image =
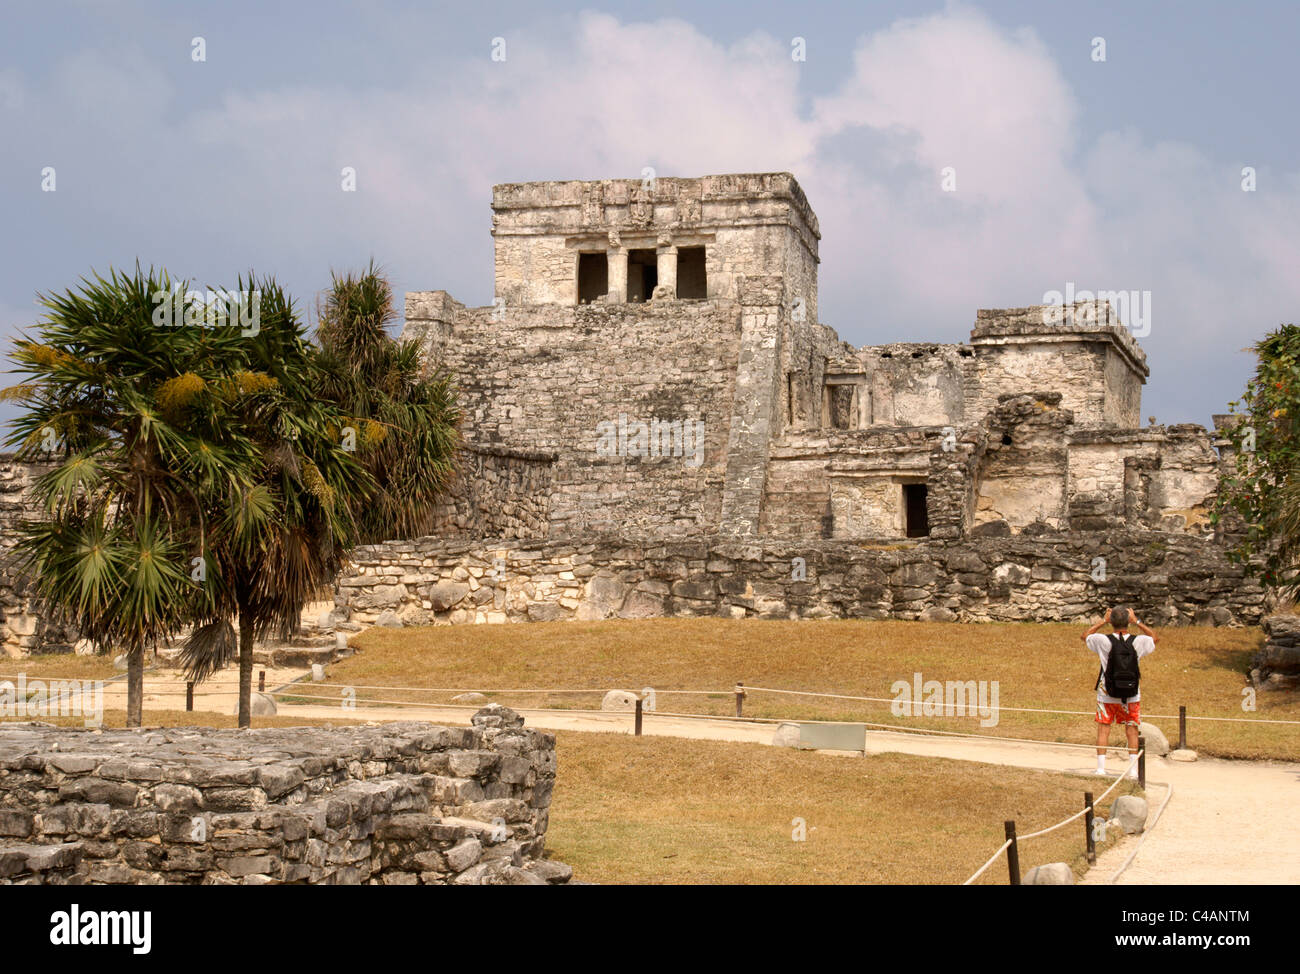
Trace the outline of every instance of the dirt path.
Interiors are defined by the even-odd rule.
[[[1300,884],[1300,832],[1293,813],[1300,795],[1300,763],[1202,760],[1185,764],[1153,757],[1147,762],[1148,794],[1153,818],[1166,796],[1165,784],[1173,787],[1173,794],[1158,822],[1140,841],[1132,836],[1102,855],[1084,880],[1085,885],[1106,884],[1133,857],[1117,881],[1121,884]],[[1078,774],[1093,779],[1098,795],[1110,784],[1093,777],[1094,762],[1092,749],[944,737],[927,737],[888,731],[868,731],[865,744],[869,753],[895,752]],[[771,744],[775,725],[766,723],[646,715],[643,722],[643,734]],[[280,705],[279,715],[381,722],[404,719],[465,723],[478,707],[375,707],[344,710],[338,705]],[[531,727],[540,729],[632,733],[632,714],[554,712],[516,708]],[[152,691],[147,682],[145,708],[184,709],[184,690]],[[230,713],[236,698],[233,692],[196,698],[196,709]],[[296,671],[268,671],[268,690],[299,675]],[[1123,759],[1113,752],[1108,765],[1117,773]],[[109,690],[104,704],[115,706]]]

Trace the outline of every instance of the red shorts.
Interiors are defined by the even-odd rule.
[[[1098,724],[1107,725],[1115,724],[1124,725],[1138,725],[1140,721],[1140,701],[1133,701],[1127,704],[1119,703],[1098,703],[1095,720]]]

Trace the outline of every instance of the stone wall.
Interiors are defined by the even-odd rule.
[[[60,620],[47,613],[32,594],[31,581],[21,570],[14,548],[19,539],[17,528],[22,521],[39,515],[39,507],[33,501],[30,490],[33,481],[50,468],[44,465],[18,462],[12,454],[0,454],[0,656],[22,656],[34,651],[47,652],[70,652],[77,640],[77,634]]]
[[[549,531],[550,498],[556,455],[469,446],[458,453],[456,478],[437,510],[431,533],[447,538],[500,537],[510,539],[545,538]]]
[[[537,884],[568,879],[568,868],[542,859],[556,765],[554,736],[522,728],[523,721],[507,708],[492,704],[475,715],[472,728],[450,728],[415,722],[348,728],[91,730],[0,724],[0,884],[69,883],[160,884]]]
[[[358,548],[353,569],[337,582],[336,604],[358,622],[372,622],[389,610],[404,624],[481,623],[673,616],[719,616],[733,618],[886,618],[973,621],[1094,621],[1101,608],[1119,603],[1130,605],[1154,625],[1247,625],[1259,622],[1267,600],[1259,585],[1200,538],[1152,531],[1095,532],[1087,536],[1049,530],[1029,536],[921,540],[877,545],[826,540],[654,540],[611,537],[580,543],[558,540],[540,543],[446,542],[433,538]]]
[[[499,321],[492,308],[465,309],[441,292],[408,294],[405,338],[421,342],[427,356],[455,373],[465,415],[463,431],[467,444],[480,455],[528,457],[556,455],[548,469],[530,472],[506,503],[524,505],[523,492],[534,492],[534,515],[546,511],[547,534],[578,536],[632,525],[649,533],[688,535],[708,531],[720,521],[742,326],[742,307],[734,301],[661,301],[630,305],[538,306],[505,310]],[[512,518],[494,507],[501,495],[493,492],[481,496],[477,516],[489,523]],[[680,434],[650,438],[652,422],[682,423]],[[530,520],[524,529],[535,537],[541,527]],[[683,327],[687,303],[691,326]]]

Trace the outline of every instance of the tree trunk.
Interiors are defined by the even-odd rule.
[[[238,728],[249,728],[251,724],[251,688],[254,662],[253,657],[253,628],[251,620],[246,612],[241,611],[239,615],[239,707]]]
[[[143,680],[144,664],[143,647],[137,647],[127,652],[127,685],[128,693],[126,723],[127,727],[142,727]]]

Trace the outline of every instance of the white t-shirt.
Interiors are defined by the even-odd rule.
[[[1087,637],[1087,648],[1097,654],[1103,667],[1107,664],[1108,658],[1111,648],[1111,643],[1108,635],[1100,633],[1095,633]],[[1139,660],[1154,652],[1155,646],[1154,640],[1150,636],[1142,635],[1137,635],[1134,641],[1134,648]],[[1097,690],[1097,699],[1099,703],[1124,703],[1120,699],[1107,695],[1104,691],[1105,684],[1103,679]],[[1135,701],[1140,701],[1140,690],[1130,700]]]

